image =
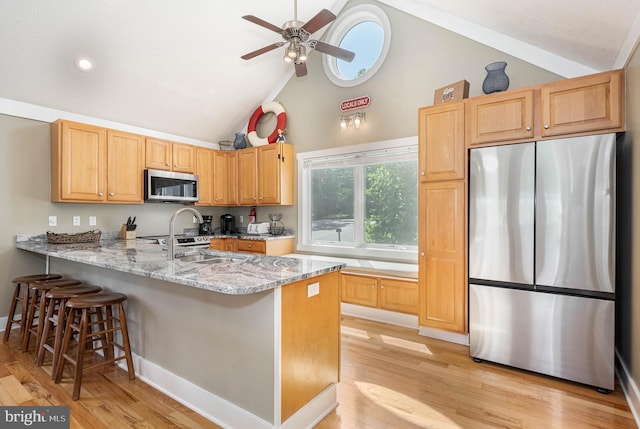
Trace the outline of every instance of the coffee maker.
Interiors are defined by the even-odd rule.
[[[212,233],[212,227],[211,225],[213,216],[209,215],[202,215],[203,221],[203,222],[199,224],[199,235],[211,235]]]
[[[234,216],[230,214],[225,214],[221,216],[220,221],[221,234],[228,234],[235,233],[235,216]]]

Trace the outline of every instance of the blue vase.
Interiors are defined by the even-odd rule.
[[[235,138],[233,142],[234,148],[237,149],[241,149],[246,148],[245,134],[243,133],[235,133]]]
[[[503,91],[509,88],[509,78],[505,72],[506,62],[499,61],[489,64],[485,67],[487,74],[483,83],[482,88],[483,92],[486,94]]]

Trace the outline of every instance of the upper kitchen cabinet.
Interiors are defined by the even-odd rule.
[[[213,153],[213,201],[214,205],[229,205],[229,196],[230,180],[236,181],[236,178],[231,179],[228,174],[229,170],[229,160],[227,152],[214,150]]]
[[[226,181],[227,185],[227,205],[238,205],[238,159],[238,151],[230,151],[226,153],[227,167],[227,176],[224,180]]]
[[[147,137],[145,147],[146,168],[188,173],[195,173],[196,164],[196,147],[191,145],[173,142]]]
[[[144,149],[144,136],[113,130],[107,130],[107,200],[111,202],[132,203],[142,203],[144,198],[143,191]]]
[[[198,201],[195,205],[210,206],[214,205],[214,185],[213,150],[199,147],[196,150],[196,168],[195,173],[198,177]]]
[[[238,204],[243,205],[293,205],[293,146],[285,143],[276,143],[240,150],[237,155],[238,159],[237,167],[238,183]]]
[[[458,101],[432,107],[428,107],[419,109],[419,140],[420,144],[419,159],[420,182],[438,181],[445,180],[464,179],[466,174],[465,153],[465,123],[464,118],[465,112],[464,101]]]
[[[51,201],[56,202],[102,202],[125,203],[142,203],[142,172],[144,163],[143,140],[142,136],[69,121],[60,120],[51,124]]]
[[[605,131],[624,131],[624,70],[615,70],[607,72],[545,84],[541,88],[542,136],[547,137],[571,134]]]
[[[467,101],[467,109],[466,114],[469,145],[509,141],[530,140],[534,138],[534,89],[521,90],[502,92],[484,96],[472,98]]]

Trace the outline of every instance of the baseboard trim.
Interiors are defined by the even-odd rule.
[[[418,316],[374,308],[358,305],[346,303],[341,303],[341,313],[345,315],[381,322],[414,329],[418,329]]]
[[[469,346],[469,334],[462,334],[445,331],[421,326],[419,329],[419,335],[455,343],[467,346]]]
[[[627,366],[621,357],[617,349],[615,350],[616,360],[615,372],[635,421],[640,428],[640,390],[638,386],[631,376]]]

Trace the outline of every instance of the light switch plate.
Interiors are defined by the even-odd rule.
[[[49,216],[48,219],[48,226],[52,227],[57,226],[57,216]]]
[[[314,282],[316,283],[308,284],[307,287],[307,296],[310,297],[314,296],[319,294],[319,286],[320,288],[319,282]]]
[[[73,216],[73,226],[80,226],[80,216]]]
[[[89,225],[91,226],[95,226],[96,224],[96,216],[89,216]]]

